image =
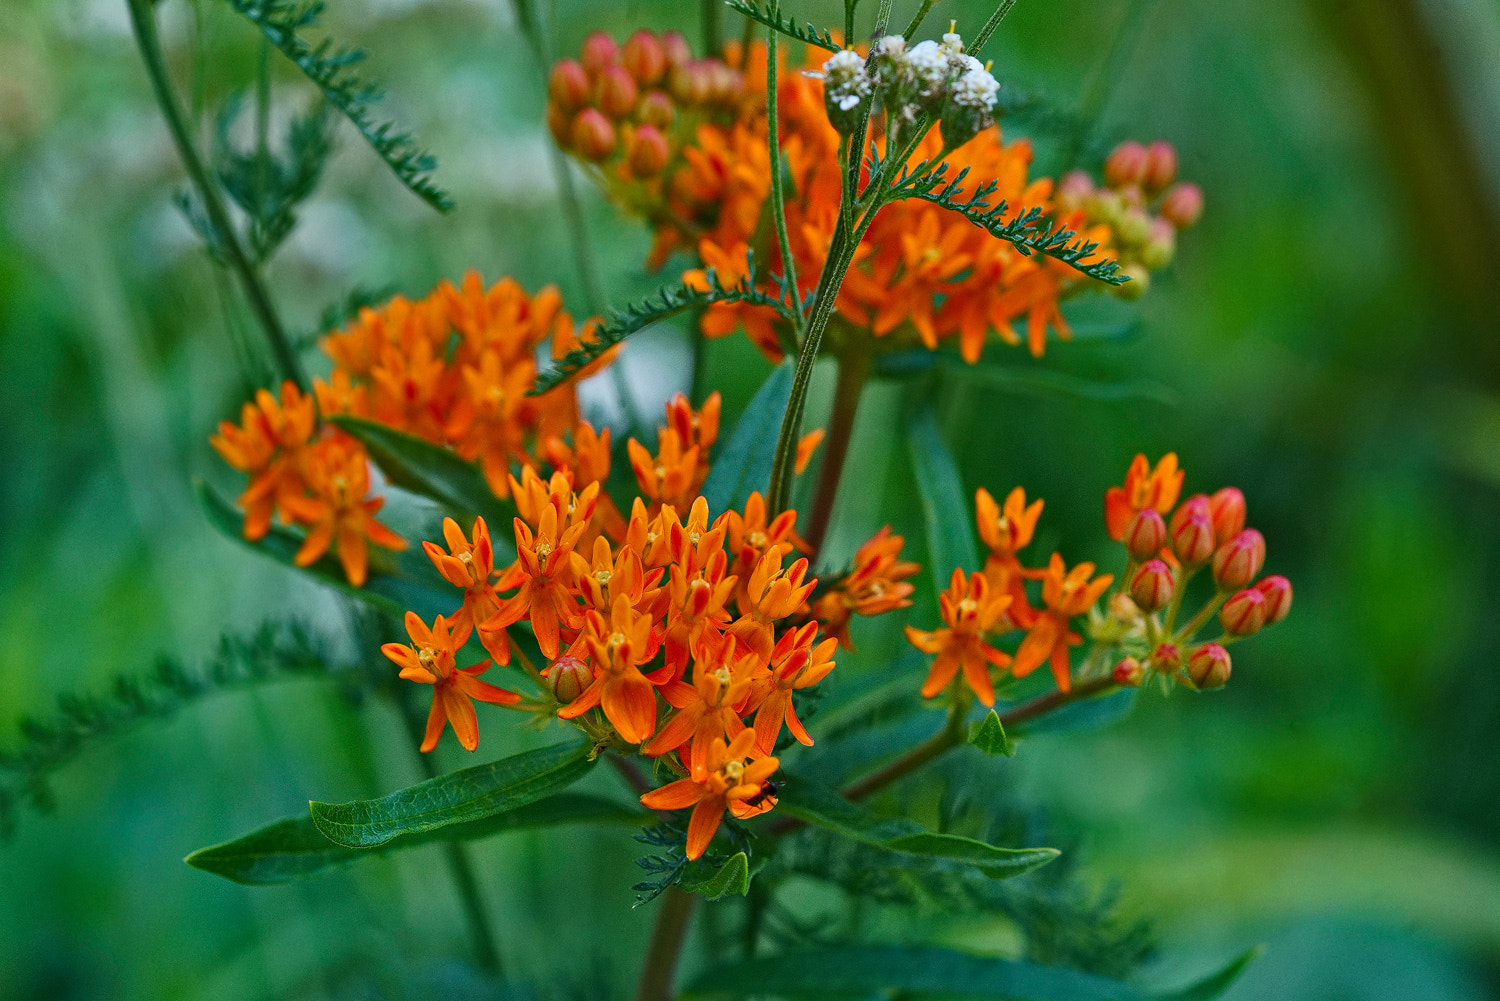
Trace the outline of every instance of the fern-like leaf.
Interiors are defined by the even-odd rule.
[[[842,47],[835,42],[827,28],[820,34],[811,22],[805,22],[805,28],[799,28],[794,18],[781,15],[779,3],[774,2],[763,5],[752,0],[728,0],[727,6],[750,19],[765,25],[780,33],[810,45],[838,53]]]
[[[1084,263],[1100,249],[1097,243],[1079,239],[1077,232],[1042,223],[1043,210],[1035,206],[1008,219],[1009,204],[1003,199],[992,207],[988,199],[998,188],[998,181],[992,180],[980,184],[965,198],[964,182],[970,168],[965,168],[950,179],[946,162],[930,170],[922,169],[903,173],[892,186],[891,199],[913,198],[927,201],[958,213],[993,236],[1008,241],[1023,255],[1041,254],[1066,263],[1083,274],[1111,285],[1122,285],[1130,279],[1121,273],[1117,262],[1107,258]]]
[[[762,306],[775,310],[784,320],[791,322],[793,315],[789,306],[781,299],[757,288],[757,276],[753,256],[747,256],[747,274],[735,286],[724,286],[713,269],[708,269],[706,275],[709,288],[705,290],[694,289],[685,283],[665,288],[655,295],[612,311],[611,316],[593,328],[590,340],[563,356],[551,370],[541,373],[529,395],[538,395],[553,389],[585,368],[613,347],[648,326],[689,309],[720,303],[743,303]]]
[[[407,188],[438,211],[446,212],[454,206],[450,196],[433,184],[430,176],[437,163],[429,153],[419,147],[412,136],[395,130],[393,122],[376,123],[369,107],[383,96],[379,88],[359,76],[353,67],[367,56],[363,50],[336,44],[327,37],[313,45],[299,33],[317,24],[325,5],[317,0],[226,0],[233,9],[252,23],[323,92],[325,99],[347,117],[364,138]]]

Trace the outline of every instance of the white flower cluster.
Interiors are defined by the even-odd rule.
[[[825,82],[825,99],[842,111],[851,111],[873,92],[873,82],[866,73],[866,60],[855,51],[846,49],[836,53],[823,64],[823,78]]]

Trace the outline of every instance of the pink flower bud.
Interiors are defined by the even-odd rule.
[[[1119,144],[1110,154],[1105,163],[1104,170],[1105,180],[1109,187],[1118,188],[1128,185],[1141,183],[1145,179],[1147,168],[1147,149],[1138,142],[1131,140]]]
[[[1159,559],[1152,559],[1141,566],[1131,578],[1129,592],[1132,599],[1143,612],[1150,613],[1165,607],[1171,600],[1174,584],[1171,570],[1165,562]]]
[[[1221,644],[1209,643],[1200,647],[1191,654],[1186,669],[1189,677],[1195,687],[1201,690],[1222,688],[1231,676],[1231,660],[1228,652]]]
[[[1269,625],[1279,622],[1289,613],[1292,601],[1292,585],[1285,576],[1273,575],[1263,579],[1255,584],[1255,589],[1263,595],[1265,600],[1264,611],[1264,624]]]
[[[1082,170],[1073,170],[1064,176],[1058,185],[1054,199],[1061,211],[1071,212],[1083,207],[1084,201],[1094,190],[1094,182],[1088,173]]]
[[[1241,532],[1245,528],[1246,512],[1246,505],[1243,493],[1235,487],[1224,487],[1214,493],[1209,499],[1210,514],[1215,530],[1216,541],[1221,545]]]
[[[1265,610],[1265,596],[1258,590],[1252,588],[1238,591],[1228,599],[1220,611],[1220,620],[1226,632],[1234,636],[1250,636],[1259,631],[1264,624]]]
[[[687,107],[697,107],[706,103],[711,95],[713,73],[707,60],[692,60],[671,67],[667,79],[667,88],[672,97],[680,104]]]
[[[549,96],[553,104],[565,113],[571,113],[583,107],[587,102],[589,87],[588,75],[580,63],[571,59],[564,59],[554,65],[549,75],[548,88]]]
[[[634,111],[639,94],[639,90],[632,76],[622,66],[609,66],[604,69],[599,81],[598,96],[598,106],[606,115],[617,121],[623,119]]]
[[[675,107],[670,97],[663,91],[650,91],[642,99],[637,108],[637,116],[641,123],[664,131],[670,128],[675,118]]]
[[[1145,150],[1144,184],[1147,189],[1154,192],[1165,188],[1175,180],[1178,168],[1178,159],[1175,149],[1170,143],[1159,140],[1151,143]]]
[[[1159,209],[1161,215],[1179,229],[1185,229],[1194,226],[1201,217],[1204,207],[1204,197],[1200,187],[1190,182],[1180,182],[1167,191]]]
[[[1202,516],[1212,520],[1212,511],[1209,499],[1206,494],[1196,494],[1189,497],[1181,503],[1172,515],[1168,523],[1170,533],[1175,535],[1180,525],[1193,517]]]
[[[640,29],[629,37],[622,47],[620,55],[621,63],[641,86],[648,86],[657,83],[666,73],[668,62],[667,53],[660,39],[652,32]]]
[[[1166,220],[1159,218],[1151,218],[1148,237],[1140,250],[1140,262],[1151,270],[1158,270],[1169,265],[1175,255],[1176,245],[1176,230]]]
[[[596,75],[617,61],[619,53],[617,45],[609,35],[601,31],[595,31],[585,38],[581,52],[581,63],[592,75]]]
[[[1157,556],[1167,541],[1167,527],[1160,513],[1149,507],[1138,512],[1127,525],[1122,540],[1132,559],[1139,561],[1149,560]]]
[[[575,701],[592,682],[593,678],[591,668],[583,661],[571,656],[562,656],[547,669],[547,680],[554,696],[558,702],[565,705]]]
[[[572,146],[585,159],[595,162],[603,161],[614,153],[616,144],[616,133],[614,127],[601,111],[594,108],[584,108],[574,121],[571,132]]]
[[[632,135],[627,146],[626,156],[631,172],[638,178],[648,178],[656,175],[665,167],[671,150],[666,139],[658,129],[650,125],[642,125]]]
[[[1112,673],[1114,681],[1120,685],[1128,687],[1136,687],[1141,683],[1144,673],[1144,669],[1138,660],[1133,657],[1124,657],[1114,668]]]
[[[1211,520],[1205,514],[1194,514],[1180,521],[1174,516],[1172,534],[1172,547],[1179,560],[1186,566],[1196,566],[1208,560],[1214,552],[1214,534]]]
[[[1181,665],[1180,651],[1174,644],[1164,643],[1157,646],[1152,652],[1150,658],[1150,666],[1161,674],[1172,675]]]
[[[691,48],[686,38],[680,31],[668,31],[659,36],[668,67],[682,66],[692,60]]]
[[[1232,591],[1246,587],[1252,582],[1264,564],[1265,554],[1265,543],[1262,534],[1254,529],[1245,529],[1222,545],[1213,555],[1212,571],[1216,583],[1221,591]]]

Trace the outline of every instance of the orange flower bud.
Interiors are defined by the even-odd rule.
[[[636,111],[639,122],[664,130],[670,128],[675,118],[675,107],[670,97],[663,91],[650,91],[641,100]]]
[[[665,167],[670,151],[667,140],[657,128],[649,125],[644,125],[634,131],[629,141],[626,154],[628,164],[635,177],[646,178],[654,176]]]
[[[1111,153],[1105,162],[1104,171],[1106,183],[1113,188],[1119,188],[1133,184],[1140,184],[1146,178],[1147,164],[1147,149],[1138,142],[1131,140],[1119,144]]]
[[[605,67],[600,77],[598,92],[598,107],[612,119],[620,120],[633,113],[639,94],[639,90],[631,74],[622,67],[616,65]]]
[[[1121,540],[1132,558],[1138,561],[1150,560],[1158,554],[1167,541],[1167,526],[1160,513],[1151,508],[1142,508],[1130,521]]]
[[[1226,632],[1234,636],[1251,636],[1263,627],[1265,615],[1265,597],[1262,592],[1253,588],[1238,591],[1226,601],[1220,612],[1220,620]]]
[[[707,61],[691,60],[671,67],[667,79],[667,89],[671,96],[680,104],[690,107],[696,107],[705,104],[709,99],[712,87],[712,74]]]
[[[1143,612],[1150,613],[1165,607],[1171,599],[1174,585],[1171,569],[1161,559],[1152,559],[1140,567],[1133,576],[1130,582],[1130,597]]]
[[[1243,493],[1235,487],[1224,487],[1214,493],[1209,499],[1210,514],[1215,530],[1216,541],[1221,545],[1241,532],[1245,528],[1246,512],[1246,503]]]
[[[1292,585],[1286,577],[1274,574],[1256,583],[1255,589],[1263,595],[1265,600],[1264,611],[1264,625],[1271,625],[1284,619],[1289,612],[1292,601]]]
[[[1200,187],[1190,182],[1182,182],[1172,186],[1167,192],[1160,206],[1161,216],[1180,229],[1190,228],[1197,223],[1202,214],[1204,206],[1204,197]]]
[[[601,111],[594,108],[585,108],[574,121],[571,131],[572,147],[586,159],[596,162],[602,161],[613,154],[616,144],[616,133],[614,127]]]
[[[1264,564],[1265,554],[1265,543],[1262,534],[1254,529],[1246,529],[1221,546],[1213,555],[1213,575],[1220,591],[1231,591],[1248,586]]]
[[[1114,666],[1112,674],[1116,683],[1123,686],[1132,687],[1139,686],[1144,675],[1144,669],[1137,659],[1133,657],[1126,657]]]
[[[1191,654],[1187,666],[1187,673],[1194,686],[1201,690],[1221,688],[1227,683],[1231,672],[1231,660],[1228,652],[1221,644],[1209,643],[1200,647]]]
[[[563,59],[554,65],[549,75],[548,92],[551,102],[564,112],[573,112],[584,106],[587,102],[589,87],[588,75],[580,63],[572,59]]]
[[[582,65],[593,75],[599,74],[607,67],[616,63],[619,53],[617,45],[606,32],[596,31],[588,35],[583,44],[581,52]]]
[[[1124,243],[1132,245],[1140,245],[1145,243],[1151,234],[1151,221],[1145,210],[1137,206],[1126,209],[1121,215],[1116,227],[1116,233]]]
[[[547,122],[549,130],[560,147],[566,149],[572,148],[572,141],[573,119],[565,112],[555,104],[549,104],[547,111]]]
[[[1181,667],[1181,656],[1177,646],[1170,643],[1164,643],[1157,646],[1152,652],[1150,658],[1150,666],[1161,674],[1170,675]]]
[[[1146,188],[1153,192],[1162,190],[1175,180],[1178,168],[1178,160],[1175,148],[1170,144],[1160,139],[1151,143],[1145,150],[1145,168],[1143,181]]]
[[[661,40],[651,31],[639,30],[628,38],[620,52],[621,63],[641,86],[649,86],[660,80],[666,72],[668,61],[667,54]]]
[[[575,657],[565,655],[552,664],[547,672],[547,681],[556,700],[564,705],[574,702],[593,681],[592,671],[585,662]]]
[[[1174,514],[1170,523],[1170,533],[1174,552],[1185,565],[1201,564],[1209,559],[1215,547],[1215,539],[1208,498],[1200,494],[1188,499]]]
[[[659,37],[668,67],[680,66],[692,60],[691,48],[686,38],[681,32],[673,30],[664,32]]]

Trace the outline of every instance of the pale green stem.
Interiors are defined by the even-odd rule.
[[[783,277],[789,291],[793,313],[793,323],[797,343],[801,342],[803,316],[795,260],[791,250],[786,223],[779,143],[778,92],[778,32],[768,27],[767,80],[767,106],[769,162],[771,182],[771,211],[783,264]],[[779,3],[772,7],[773,14],[779,17]]]

